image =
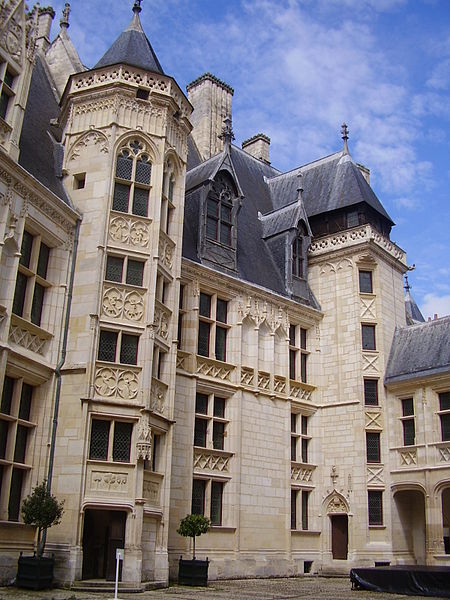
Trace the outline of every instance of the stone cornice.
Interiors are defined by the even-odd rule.
[[[25,202],[35,207],[42,212],[52,221],[68,233],[72,232],[76,221],[81,218],[80,214],[42,184],[22,167],[16,163],[8,156],[0,151],[0,180],[6,184],[7,188],[7,193],[3,201],[7,203],[12,200],[12,194],[17,193],[23,198]]]
[[[324,258],[330,253],[334,254],[338,251],[349,251],[353,252],[356,246],[366,243],[372,243],[376,248],[385,252],[396,262],[406,267],[406,255],[404,251],[393,242],[381,234],[369,224],[341,232],[332,235],[321,237],[313,241],[309,247],[308,254],[311,261],[316,258]]]

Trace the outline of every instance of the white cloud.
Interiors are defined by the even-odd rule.
[[[426,321],[429,317],[434,318],[435,313],[440,317],[450,315],[450,294],[440,296],[434,293],[430,293],[425,295],[421,306],[421,311]]]

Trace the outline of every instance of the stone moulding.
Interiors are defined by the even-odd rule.
[[[406,258],[405,252],[393,242],[378,232],[370,225],[363,225],[363,226],[324,237],[312,242],[307,253],[310,257],[314,257],[333,252],[339,249],[343,249],[354,246],[363,242],[367,242],[371,241],[388,253],[395,259],[400,261],[405,264]]]

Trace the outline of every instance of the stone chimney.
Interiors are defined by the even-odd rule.
[[[232,98],[234,89],[210,73],[206,73],[187,85],[188,98],[194,108],[190,120],[193,126],[192,135],[204,161],[222,151],[224,146],[223,139],[220,139],[222,132],[225,117],[232,118]]]
[[[36,43],[36,46],[45,52],[46,52],[50,45],[50,32],[53,19],[55,16],[55,12],[51,6],[39,8],[38,19],[38,31]]]
[[[270,138],[262,133],[258,133],[252,137],[242,142],[242,149],[254,157],[263,161],[270,165],[269,154]]]

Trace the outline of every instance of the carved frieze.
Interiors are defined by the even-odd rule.
[[[139,384],[139,379],[138,372],[130,369],[109,367],[102,366],[98,366],[95,373],[94,386],[96,393],[100,396],[111,398],[121,398],[127,400],[131,400],[136,398],[138,394]]]
[[[287,332],[289,329],[289,320],[287,312],[280,306],[275,305],[259,298],[249,295],[245,297],[241,295],[238,299],[238,311],[241,321],[248,317],[258,327],[265,322],[273,334],[279,327],[283,327]]]
[[[400,453],[400,465],[403,466],[413,466],[417,465],[417,450],[418,449],[415,448],[408,450],[401,450]]]
[[[109,230],[109,236],[112,241],[140,248],[147,248],[150,240],[150,233],[149,222],[126,216],[120,216],[113,214],[110,219]]]
[[[360,297],[360,317],[367,319],[376,319],[376,307],[374,298],[370,298]]]
[[[323,254],[359,244],[363,242],[373,241],[387,252],[394,258],[403,262],[405,261],[405,253],[395,244],[375,230],[371,225],[365,225],[363,226],[321,238],[311,243],[308,250],[308,256],[313,257]]]
[[[335,493],[328,502],[327,507],[327,513],[347,513],[348,509],[346,503],[342,497]]]
[[[167,235],[162,232],[160,232],[159,246],[158,250],[159,260],[162,265],[170,272],[172,271],[174,257],[175,247],[175,243]]]
[[[200,450],[194,450],[194,469],[215,471],[223,473],[229,471],[230,456],[217,453],[209,452],[203,452]]]
[[[143,486],[143,495],[146,501],[146,504],[154,505],[159,506],[160,486],[160,482],[152,480],[144,479]]]
[[[48,335],[40,335],[24,328],[18,325],[12,324],[9,333],[9,341],[14,343],[26,349],[41,355],[45,355],[46,346],[50,336]]]
[[[84,153],[89,146],[98,146],[97,151],[106,155],[109,151],[109,142],[107,136],[102,132],[95,130],[91,130],[78,138],[77,140],[72,146],[69,152],[70,161],[74,160]]]
[[[367,429],[378,429],[376,430],[382,429],[382,416],[380,412],[376,412],[366,411],[365,416],[365,422],[366,420],[365,427]]]
[[[268,373],[259,371],[258,374],[258,388],[262,389],[263,390],[269,390],[270,388],[270,374]]]
[[[290,381],[290,390],[289,394],[292,398],[297,399],[303,401],[311,401],[312,390],[305,388],[300,382],[296,382]]]
[[[153,325],[154,327],[155,334],[167,342],[169,333],[169,328],[171,317],[171,311],[162,304],[157,301],[155,304],[155,312]]]
[[[218,363],[212,359],[208,359],[203,357],[197,357],[197,362],[196,373],[198,374],[216,378],[223,381],[230,381],[231,373],[234,368],[233,366],[223,365]]]
[[[152,456],[152,430],[150,426],[148,414],[143,414],[139,422],[138,429],[138,439],[136,445],[136,451],[137,459],[147,460],[151,460]]]
[[[157,379],[153,378],[152,381],[152,385],[150,395],[150,410],[157,413],[164,415],[166,411],[166,399],[168,387],[165,383],[162,382]]]
[[[450,446],[445,446],[447,447],[440,447],[438,448],[439,456],[439,462],[450,462]]]
[[[308,467],[295,465],[291,465],[291,482],[297,482],[310,483],[312,479],[312,476],[314,468],[312,467]]]
[[[362,367],[363,371],[368,373],[379,374],[379,365],[378,367],[379,360],[379,356],[376,354],[363,353],[362,357],[363,363]]]
[[[253,369],[246,367],[241,367],[241,384],[246,385],[253,385],[254,371]]]
[[[384,471],[383,466],[372,466],[367,466],[367,485],[382,485],[384,482]]]
[[[91,482],[90,489],[94,491],[126,493],[128,490],[128,473],[124,472],[115,472],[100,470],[92,470],[91,475]]]
[[[13,59],[17,63],[23,65],[24,29],[25,20],[24,15],[24,4],[23,0],[9,0],[0,4],[0,45]]]
[[[123,286],[104,286],[102,302],[102,313],[108,317],[113,318],[121,318],[135,322],[141,322],[144,314],[144,293],[136,290],[131,290]]]

